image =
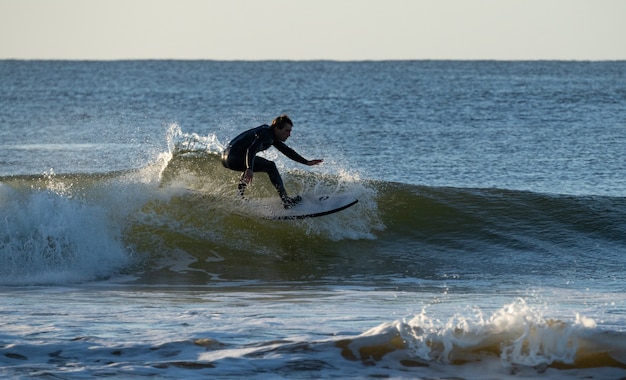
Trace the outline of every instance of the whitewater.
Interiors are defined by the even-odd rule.
[[[626,62],[391,61],[387,62],[51,61],[0,61],[0,223],[0,377],[14,379],[158,378],[307,379],[334,378],[455,379],[616,379],[626,378],[626,170],[621,159],[626,145]],[[324,158],[323,166],[300,166],[271,149],[262,154],[277,162],[289,193],[352,194],[360,203],[334,215],[295,221],[270,221],[257,218],[236,194],[237,173],[222,168],[219,156],[227,142],[244,129],[264,124],[285,112],[295,121],[289,145],[306,157]],[[269,181],[258,174],[247,196],[254,199],[275,196]]]

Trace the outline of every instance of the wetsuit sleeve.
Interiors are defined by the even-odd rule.
[[[302,164],[307,164],[308,160],[303,157],[296,152],[296,151],[289,147],[287,145],[280,141],[276,141],[275,140],[274,145],[278,150],[289,158],[293,160]]]

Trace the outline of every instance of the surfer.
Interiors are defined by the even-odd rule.
[[[300,196],[289,197],[285,189],[279,172],[274,162],[261,157],[256,157],[257,153],[266,150],[272,146],[276,147],[279,151],[294,161],[310,166],[320,164],[323,159],[307,160],[284,143],[290,136],[293,124],[289,117],[284,114],[272,120],[271,126],[263,125],[246,131],[232,139],[222,154],[222,162],[225,167],[237,171],[243,171],[238,187],[239,193],[243,196],[246,188],[252,181],[254,172],[267,172],[271,182],[277,190],[285,208],[291,208],[301,200]]]

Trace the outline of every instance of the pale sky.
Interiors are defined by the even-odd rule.
[[[579,60],[626,60],[626,0],[0,0],[0,59],[86,59],[90,60],[135,59],[288,60],[485,59],[535,60],[540,59]]]

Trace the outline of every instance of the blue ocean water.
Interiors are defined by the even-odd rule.
[[[626,62],[388,61],[384,62],[60,61],[0,61],[0,214],[3,226],[0,238],[0,375],[9,378],[208,378],[463,378],[467,379],[570,378],[616,379],[626,377],[626,166]],[[236,195],[237,173],[223,169],[218,156],[226,143],[243,130],[267,123],[281,113],[288,113],[295,123],[289,145],[308,158],[324,158],[324,165],[306,168],[270,150],[262,154],[277,162],[290,193],[349,193],[359,198],[359,204],[337,214],[303,221],[267,221],[256,217]],[[268,180],[259,173],[247,195],[253,199],[275,195]]]

